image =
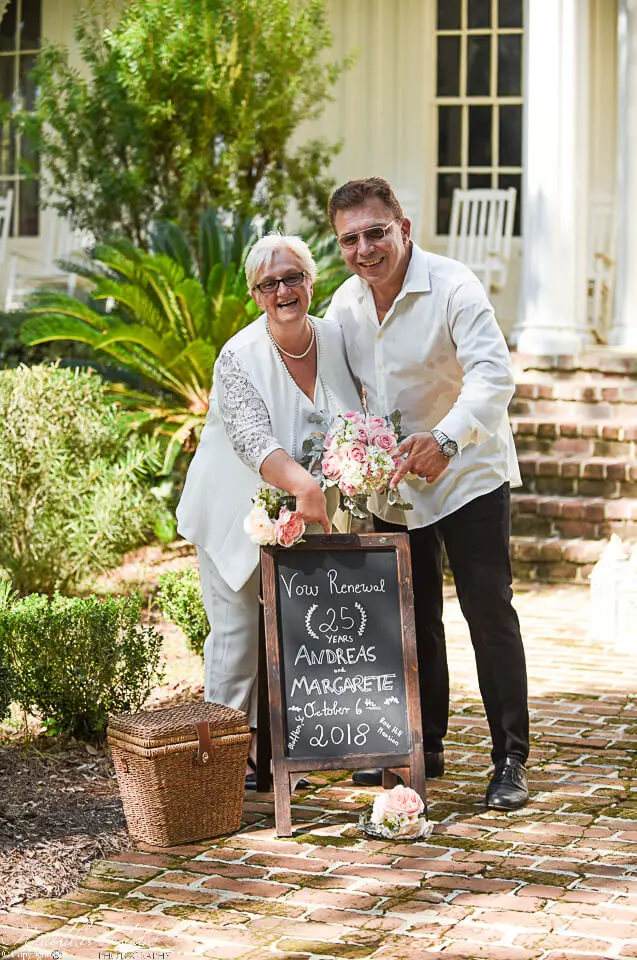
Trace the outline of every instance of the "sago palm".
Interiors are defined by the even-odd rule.
[[[225,341],[257,316],[258,308],[250,298],[241,266],[244,254],[253,235],[249,224],[240,224],[231,234],[222,229],[211,211],[202,220],[197,254],[190,249],[181,230],[171,223],[160,224],[154,233],[152,253],[144,251],[123,238],[96,245],[87,264],[74,263],[65,265],[85,278],[89,296],[74,297],[55,291],[40,290],[29,299],[20,337],[28,345],[58,340],[82,342],[111,359],[111,365],[138,379],[139,389],[121,383],[114,387],[136,426],[162,436],[166,441],[163,471],[169,471],[183,444],[198,434],[206,415],[214,362]]]

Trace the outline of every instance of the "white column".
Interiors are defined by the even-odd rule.
[[[527,0],[525,28],[525,101],[522,272],[516,346],[520,353],[539,355],[576,355],[582,347],[581,329],[586,307],[585,259],[586,251],[585,237],[587,177],[586,149],[588,0]]]
[[[617,119],[618,141],[617,200],[618,219],[616,287],[614,316],[609,339],[612,345],[633,349],[637,349],[637,0],[619,0],[618,37],[618,112]]]

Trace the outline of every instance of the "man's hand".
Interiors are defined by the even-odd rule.
[[[449,459],[442,454],[438,443],[431,433],[424,432],[411,434],[401,442],[398,449],[400,454],[406,456],[402,463],[397,469],[390,482],[390,487],[395,488],[409,472],[414,474],[433,484],[449,465]]]
[[[301,488],[294,491],[296,498],[296,510],[308,524],[320,524],[326,534],[330,534],[330,524],[327,516],[325,495],[316,481],[308,475],[309,481],[303,484]]]

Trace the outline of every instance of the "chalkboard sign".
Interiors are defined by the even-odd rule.
[[[313,769],[379,766],[398,771],[424,798],[424,770],[408,538],[404,535],[369,534],[365,535],[308,536],[304,542],[291,549],[262,548],[262,582],[265,613],[265,637],[278,835],[289,835],[290,776]]]

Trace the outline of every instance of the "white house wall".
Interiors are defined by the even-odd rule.
[[[335,89],[335,103],[329,104],[320,119],[304,126],[300,136],[321,136],[345,142],[341,153],[333,160],[332,173],[338,182],[369,175],[382,175],[397,189],[414,222],[414,236],[425,247],[444,254],[446,241],[435,236],[435,164],[436,160],[435,53],[436,0],[329,0],[328,7],[334,41],[330,56],[337,58],[356,53],[356,65],[342,76]],[[617,0],[590,0],[590,133],[589,170],[591,195],[611,193],[615,185],[616,61]],[[73,17],[82,0],[43,0],[43,35],[74,48]],[[517,317],[522,242],[515,240],[507,290],[492,297],[504,332],[509,333]],[[10,246],[38,257],[41,240],[33,237],[10,240]],[[45,234],[48,211],[43,211],[41,232]]]

